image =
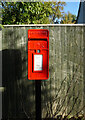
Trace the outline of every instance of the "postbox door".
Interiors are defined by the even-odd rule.
[[[48,79],[48,53],[49,55],[47,45],[48,44],[47,41],[39,41],[35,40],[37,41],[32,40],[34,41],[29,41],[28,44],[28,79],[30,79],[35,80],[35,79],[39,80],[44,79]]]

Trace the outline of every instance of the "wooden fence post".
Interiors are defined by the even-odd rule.
[[[36,94],[35,97],[36,95],[35,101],[36,99],[36,106],[35,104],[36,108],[36,120],[41,120],[41,80],[36,80],[35,83],[35,88]]]

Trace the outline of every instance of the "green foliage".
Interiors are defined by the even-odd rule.
[[[0,29],[4,28],[2,24],[0,24]]]
[[[2,2],[2,23],[5,24],[47,24],[54,23],[55,18],[57,17],[58,19],[63,16],[63,8],[65,4],[65,2]]]
[[[66,14],[62,17],[61,24],[72,24],[76,23],[76,19],[77,19],[76,15],[74,15],[69,12],[67,13],[69,14]]]

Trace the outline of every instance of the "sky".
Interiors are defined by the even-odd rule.
[[[68,11],[71,13],[76,15],[77,17],[78,13],[79,5],[81,3],[77,2],[66,2],[66,6],[64,6],[64,12],[67,13],[68,13]]]
[[[76,2],[66,2],[66,5],[64,7],[64,13],[68,14],[66,13],[68,13],[68,10],[71,14],[76,15],[77,18],[79,8],[80,2],[78,1]],[[61,20],[60,18],[59,23]],[[56,19],[55,20],[56,22]]]

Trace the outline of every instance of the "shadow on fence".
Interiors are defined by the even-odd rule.
[[[3,92],[3,96],[2,100],[3,98],[2,104],[3,108],[2,109],[2,114],[3,118],[8,118],[11,113],[11,116],[14,112],[14,117],[18,114],[19,110],[18,103],[19,105],[19,100],[17,99],[21,96],[17,96],[17,94],[16,94],[18,91],[17,85],[17,81],[20,80],[20,79],[22,75],[22,65],[21,56],[21,52],[18,50],[6,49],[2,51],[2,84],[5,88],[5,91]]]

